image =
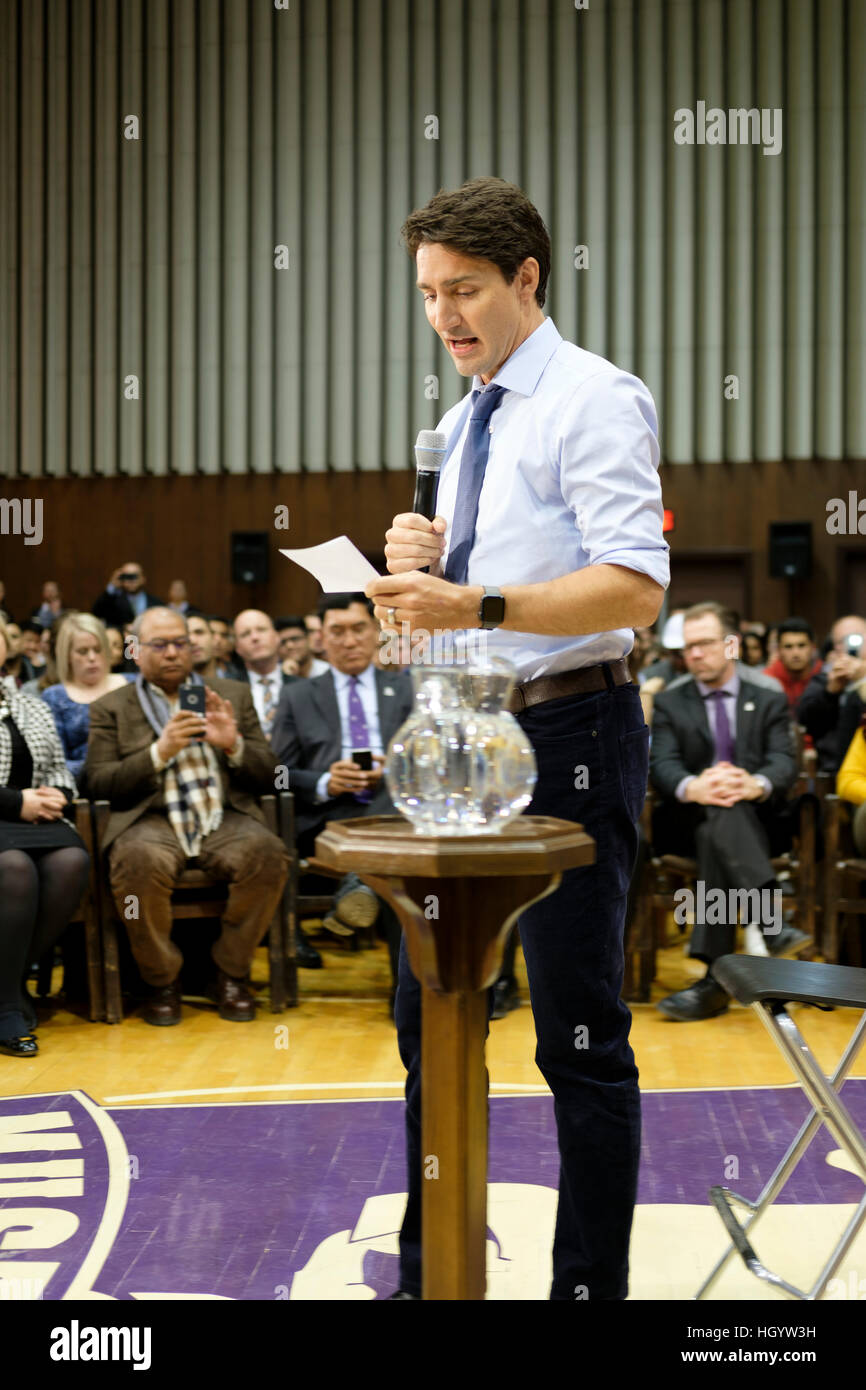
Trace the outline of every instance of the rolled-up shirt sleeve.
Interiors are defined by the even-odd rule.
[[[660,456],[656,411],[650,391],[639,379],[625,372],[601,370],[579,386],[560,420],[560,473],[563,498],[572,509],[587,563],[618,565],[647,575],[665,589],[670,581],[669,548],[663,537],[663,505],[658,471]]]

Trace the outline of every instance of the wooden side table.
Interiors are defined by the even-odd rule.
[[[554,818],[522,815],[495,835],[452,837],[419,836],[402,816],[333,822],[316,838],[315,858],[345,873],[352,871],[395,908],[404,930],[410,964],[422,990],[422,1171],[425,1178],[422,1202],[423,1299],[484,1300],[486,1285],[486,1230],[488,1117],[485,1057],[488,988],[496,981],[508,933],[525,907],[557,890],[563,870],[594,862],[595,844],[579,825]]]

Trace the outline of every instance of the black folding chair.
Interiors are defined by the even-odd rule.
[[[738,1251],[749,1271],[793,1298],[812,1301],[821,1298],[866,1218],[866,1192],[810,1291],[803,1291],[763,1266],[747,1235],[784,1187],[821,1125],[826,1126],[866,1183],[866,1141],[840,1098],[840,1091],[866,1037],[866,970],[827,964],[728,954],[713,963],[713,974],[720,985],[741,1003],[752,1007],[791,1066],[813,1109],[757,1200],[753,1202],[721,1186],[712,1187],[709,1194],[731,1238],[731,1244],[694,1297],[701,1300],[717,1280],[732,1254]],[[827,1079],[785,1006],[788,1002],[803,1002],[823,1008],[852,1007],[863,1011],[858,1024],[833,1075]],[[732,1208],[736,1205],[752,1213],[742,1226]]]

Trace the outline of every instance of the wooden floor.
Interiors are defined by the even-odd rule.
[[[300,971],[301,1005],[280,1015],[270,1013],[266,1002],[267,961],[263,949],[257,955],[252,978],[262,985],[262,1006],[254,1023],[234,1024],[220,1020],[212,1003],[185,999],[180,1027],[153,1029],[133,1013],[120,1025],[94,1024],[60,1006],[40,1016],[38,1057],[24,1060],[0,1056],[0,1095],[80,1089],[101,1104],[176,1100],[213,1103],[262,1099],[328,1099],[401,1095],[404,1075],[387,1006],[390,974],[385,945],[352,954],[316,939],[326,968]],[[657,999],[703,975],[705,967],[688,959],[679,941],[660,953],[651,1003],[633,1005],[632,1041],[643,1090],[792,1084],[794,1077],[753,1012],[736,1005],[718,1019],[682,1024],[666,1020],[653,1005]],[[547,1090],[534,1062],[535,1038],[522,957],[517,953],[522,1007],[491,1024],[487,1055],[492,1090],[498,1095]],[[856,1010],[826,1012],[795,1006],[797,1021],[826,1073],[833,1069],[858,1020]],[[866,1048],[850,1075],[866,1078]]]

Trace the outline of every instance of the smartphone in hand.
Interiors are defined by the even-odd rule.
[[[200,715],[203,719],[206,713],[205,704],[205,686],[187,683],[179,686],[179,706],[181,711],[188,711]],[[194,741],[203,741],[204,733],[196,735]]]
[[[368,772],[373,770],[372,757],[372,752],[369,748],[362,750],[352,750],[352,761],[358,765],[362,770]]]

